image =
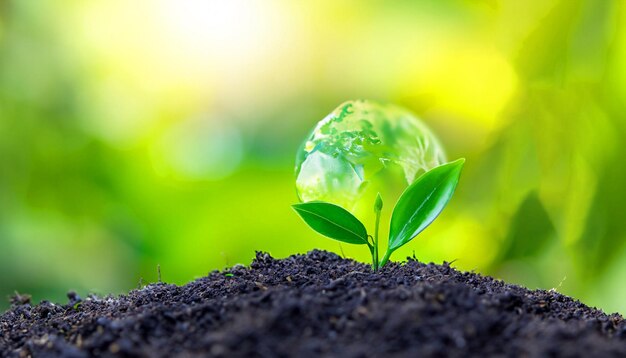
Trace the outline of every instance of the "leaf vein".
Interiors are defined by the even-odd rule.
[[[324,220],[329,223],[334,225],[350,233],[355,236],[362,241],[366,242],[367,244],[367,241],[357,233],[341,225],[336,222],[332,221],[325,217],[314,212],[300,208],[298,209],[302,211],[308,213]]]

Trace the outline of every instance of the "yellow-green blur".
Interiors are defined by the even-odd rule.
[[[164,281],[181,284],[227,265],[248,264],[258,249],[280,257],[317,248],[331,250],[368,263],[368,251],[324,239],[307,228],[289,206],[296,202],[294,169],[296,150],[317,122],[345,100],[364,98],[401,105],[416,114],[435,132],[450,159],[467,158],[457,191],[441,217],[416,239],[393,254],[395,260],[414,255],[422,261],[454,261],[454,267],[484,273],[533,288],[554,289],[611,312],[626,312],[626,140],[626,3],[617,0],[425,1],[152,0],[34,1],[7,0],[0,5],[0,308],[9,307],[5,297],[15,291],[33,294],[36,300],[64,301],[67,289],[101,294],[126,292],[143,282],[156,281],[158,263]],[[381,242],[386,240],[392,202],[385,201],[381,222]]]

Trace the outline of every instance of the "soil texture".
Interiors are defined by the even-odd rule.
[[[552,290],[530,290],[477,274],[458,271],[449,265],[425,264],[412,259],[403,264],[391,263],[378,273],[373,273],[368,266],[327,252],[317,251],[278,260],[265,253],[258,253],[250,267],[237,266],[221,272],[215,271],[186,285],[152,284],[118,297],[88,297],[83,299],[72,293],[67,304],[40,303],[32,306],[24,296],[14,297],[12,307],[0,316],[0,356],[5,357],[289,357],[485,357],[626,357],[626,321],[618,314],[608,315]]]

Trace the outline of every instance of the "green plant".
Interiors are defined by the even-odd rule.
[[[374,205],[374,209],[376,216],[374,236],[369,235],[364,225],[352,214],[347,210],[337,205],[321,201],[313,201],[296,204],[292,206],[300,216],[312,229],[329,238],[352,244],[367,245],[372,257],[372,267],[375,271],[384,266],[393,252],[414,238],[436,219],[447,204],[455,191],[465,159],[461,158],[455,161],[444,164],[427,171],[406,188],[398,200],[393,210],[390,224],[388,246],[384,255],[380,261],[378,253],[380,216],[383,206],[382,196],[377,195]]]

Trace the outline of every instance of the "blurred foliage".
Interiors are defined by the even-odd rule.
[[[67,289],[105,294],[124,292],[136,286],[140,279],[155,281],[158,262],[165,281],[182,283],[225,265],[250,262],[255,250],[267,250],[278,258],[318,247],[341,252],[339,246],[310,232],[289,208],[296,200],[293,171],[295,150],[317,121],[346,99],[369,98],[401,104],[418,114],[438,134],[450,158],[467,157],[466,169],[450,207],[428,230],[394,255],[398,258],[414,254],[423,261],[456,260],[457,267],[486,273],[532,287],[553,288],[609,311],[626,311],[626,210],[626,167],[622,164],[626,146],[626,7],[623,1],[564,0],[490,1],[319,1],[311,2],[239,0],[76,1],[41,2],[0,0],[0,297],[16,291],[33,293],[35,299],[62,300]],[[344,254],[367,262],[367,253],[344,244]]]

